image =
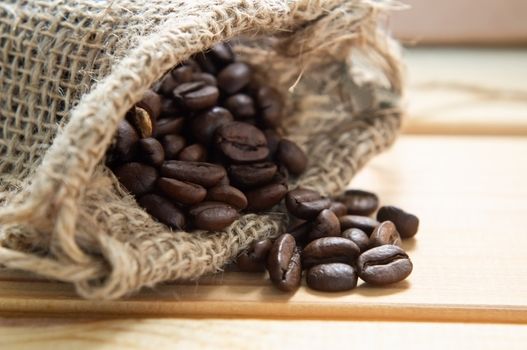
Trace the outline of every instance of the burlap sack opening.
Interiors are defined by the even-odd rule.
[[[73,283],[81,296],[88,298],[117,298],[143,287],[170,280],[195,279],[204,274],[218,271],[254,240],[277,235],[284,227],[285,216],[278,211],[244,216],[223,232],[173,232],[147,215],[121,187],[101,162],[119,122],[126,112],[162,74],[179,62],[217,42],[237,38],[236,51],[257,68],[261,78],[281,89],[288,102],[284,130],[305,148],[310,158],[309,169],[296,183],[331,195],[345,188],[352,176],[366,161],[392,143],[400,124],[401,69],[395,45],[379,26],[379,17],[387,9],[398,6],[390,1],[346,0],[313,1],[309,0],[287,1],[274,0],[184,1],[166,0],[124,1],[68,0],[41,1],[31,0],[4,0],[0,5],[0,150],[0,263],[7,267],[30,271],[50,278]]]

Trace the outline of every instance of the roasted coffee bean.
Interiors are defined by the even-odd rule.
[[[311,230],[308,236],[308,240],[312,241],[319,238],[325,237],[336,236],[340,236],[341,230],[339,220],[335,214],[329,209],[325,209],[319,213],[314,222]]]
[[[254,103],[252,98],[245,94],[239,93],[234,95],[233,95],[226,99],[224,106],[233,114],[236,119],[248,119],[254,117],[256,112],[255,111]]]
[[[237,265],[240,270],[246,272],[264,272],[266,267],[266,262],[268,254],[273,245],[272,241],[268,239],[258,241],[254,241],[250,246],[247,252],[240,254],[237,258]]]
[[[203,112],[192,119],[191,124],[191,128],[193,135],[197,140],[199,142],[206,145],[212,141],[214,134],[217,128],[221,126],[229,123],[235,120],[232,115],[227,109],[220,107],[214,107],[211,109]]]
[[[182,204],[187,205],[193,205],[201,202],[204,200],[207,193],[206,189],[199,185],[188,182],[185,182],[170,178],[161,177],[157,181],[157,187],[164,195],[173,199]]]
[[[208,53],[209,55],[216,64],[216,66],[222,66],[234,62],[235,57],[233,52],[231,48],[228,44],[223,43],[219,43],[211,47]]]
[[[333,201],[330,206],[329,209],[335,213],[337,217],[343,216],[347,214],[347,208],[343,203],[339,202]]]
[[[148,194],[141,197],[138,202],[147,212],[161,222],[168,226],[172,228],[181,230],[185,228],[185,217],[182,211],[176,206],[168,200],[158,195],[154,194]]]
[[[161,113],[161,96],[156,93],[152,90],[148,89],[144,94],[142,99],[135,105],[147,111],[152,120],[157,120]]]
[[[330,199],[322,197],[318,192],[302,188],[298,188],[288,192],[285,203],[288,210],[291,214],[299,218],[307,220],[314,219],[321,211],[330,207],[331,203]]]
[[[295,238],[291,235],[286,233],[278,237],[275,241],[268,255],[267,262],[267,267],[270,278],[274,285],[282,291],[291,292],[297,289],[301,282],[302,271],[300,253],[296,245]]]
[[[198,229],[213,231],[222,230],[234,222],[239,216],[237,210],[229,205],[219,202],[203,202],[190,208],[189,213],[193,220],[194,225]]]
[[[191,66],[187,65],[183,65],[172,69],[171,74],[175,81],[179,84],[187,83],[191,81],[192,81],[192,76],[194,72],[193,68]]]
[[[202,82],[206,84],[207,85],[213,86],[217,86],[217,82],[216,78],[212,74],[206,73],[194,73],[192,76],[192,81],[198,82]]]
[[[280,142],[281,138],[279,134],[273,129],[264,129],[264,134],[267,140],[267,144],[269,149],[269,157],[273,159],[278,149],[278,146]]]
[[[413,268],[412,262],[406,253],[400,247],[393,245],[383,245],[371,249],[361,254],[358,259],[357,264],[358,272],[360,278],[369,283],[377,285],[383,285],[398,282],[409,276]]]
[[[141,138],[147,138],[152,136],[153,132],[153,122],[149,113],[144,109],[140,107],[135,106],[129,111],[127,115],[127,119],[134,128],[138,133]]]
[[[271,208],[279,203],[287,193],[287,187],[281,184],[272,183],[256,189],[246,192],[245,194],[247,198],[248,202],[247,210],[254,212],[256,212],[270,209]]]
[[[295,175],[299,175],[305,171],[307,167],[308,160],[306,155],[302,149],[298,145],[291,141],[286,139],[282,139],[279,144],[277,152],[277,159],[284,165],[285,165],[289,172]]]
[[[419,219],[415,215],[408,213],[401,209],[393,206],[384,206],[379,209],[377,216],[377,220],[382,221],[392,221],[395,225],[402,239],[413,237],[417,233],[419,225]]]
[[[155,137],[160,137],[164,135],[176,134],[180,133],[184,123],[184,118],[178,117],[180,118],[168,118],[160,119],[155,123],[154,133]]]
[[[350,215],[346,215],[339,218],[340,224],[342,230],[346,230],[350,228],[358,228],[365,232],[367,235],[371,235],[374,229],[379,225],[378,221],[369,217],[365,216]]]
[[[359,190],[347,190],[343,195],[339,196],[336,200],[341,202],[345,204],[348,210],[348,214],[353,215],[368,216],[372,214],[378,208],[379,204],[379,200],[377,196],[373,193],[365,191]]]
[[[287,187],[289,182],[289,177],[288,172],[286,168],[280,165],[272,181],[270,182],[281,184]]]
[[[122,120],[118,125],[117,130],[116,140],[112,150],[118,160],[125,162],[133,158],[139,137],[137,133],[130,123],[126,120]]]
[[[157,139],[153,138],[146,138],[139,140],[138,144],[139,148],[139,153],[141,160],[148,164],[158,167],[162,164],[165,158],[164,150],[161,144]]]
[[[136,196],[140,196],[152,190],[157,179],[157,172],[155,168],[138,162],[131,162],[122,165],[114,169],[114,173],[122,185],[129,191]]]
[[[205,53],[199,53],[194,56],[194,57],[199,66],[203,71],[208,73],[211,74],[216,75],[216,74],[218,70],[211,57]]]
[[[184,161],[193,161],[202,162],[206,161],[207,157],[207,151],[205,147],[200,144],[192,144],[182,149],[178,156],[178,159]]]
[[[231,165],[228,170],[230,178],[232,179],[235,184],[241,188],[249,188],[269,183],[273,178],[277,171],[277,167],[274,163],[268,162],[261,163],[255,163],[244,165]]]
[[[211,201],[223,202],[228,204],[234,207],[239,210],[243,210],[247,207],[248,203],[246,196],[241,191],[234,187],[227,185],[217,185],[217,186],[210,188],[207,192],[206,200]]]
[[[249,83],[251,75],[251,69],[246,63],[237,62],[229,65],[219,72],[217,78],[218,82],[218,86],[229,95],[236,93]]]
[[[269,150],[267,147],[267,141],[264,134],[259,129],[252,125],[241,122],[234,122],[220,126],[216,131],[216,143],[223,154],[231,160],[238,163],[256,162],[263,160],[268,156]]]
[[[384,221],[377,226],[372,233],[370,237],[370,247],[374,247],[389,244],[400,246],[401,244],[401,238],[394,224],[390,221]]]
[[[159,93],[167,97],[172,97],[172,93],[175,88],[179,85],[179,82],[170,74],[166,74],[162,79],[159,88]]]
[[[172,160],[164,162],[160,169],[162,176],[177,179],[177,180],[189,182],[197,184],[207,188],[217,185],[226,175],[225,169],[220,165],[203,162],[198,162],[178,161]]]
[[[200,110],[213,107],[216,103],[219,97],[219,89],[215,86],[206,85],[202,82],[188,82],[180,85],[173,90],[174,97],[191,110]]]
[[[166,135],[162,137],[161,142],[163,146],[165,153],[165,159],[168,160],[176,159],[179,153],[185,146],[186,142],[184,138],[178,135],[174,135]]]
[[[359,247],[351,240],[341,237],[324,237],[315,240],[306,245],[302,252],[302,265],[304,269],[310,268],[311,266],[330,263],[344,263],[349,265],[353,265],[360,253]]]
[[[349,228],[351,229],[344,230],[342,233],[342,237],[349,239],[355,243],[360,249],[361,253],[369,249],[369,245],[370,243],[368,235],[361,230],[357,228]]]
[[[306,283],[311,289],[327,292],[337,292],[350,290],[356,287],[358,278],[355,268],[347,264],[339,263],[330,263],[328,264],[323,264],[314,266],[309,269],[306,275]]]
[[[264,87],[259,88],[256,95],[257,103],[260,110],[260,117],[263,124],[268,127],[275,127],[279,125],[281,121],[282,117],[283,105],[282,99],[279,92],[273,88],[266,86],[262,86]]]

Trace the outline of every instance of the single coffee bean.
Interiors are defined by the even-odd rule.
[[[279,203],[287,193],[287,187],[282,184],[271,183],[262,187],[249,191],[245,193],[248,203],[247,210],[249,211],[256,212],[270,209],[271,208]]]
[[[236,185],[241,188],[249,188],[269,183],[273,178],[277,171],[277,167],[274,163],[268,162],[264,162],[262,163],[255,163],[244,165],[231,165],[228,170],[231,178]]]
[[[339,218],[340,224],[342,230],[346,230],[350,228],[358,228],[365,232],[367,235],[371,235],[374,229],[379,225],[378,221],[369,217],[365,216],[350,215],[346,215]]]
[[[215,164],[203,162],[199,162],[177,161],[173,160],[171,161],[165,161],[160,169],[162,176],[177,179],[177,180],[189,182],[197,184],[207,188],[217,185],[226,174],[225,170],[222,166]]]
[[[154,130],[154,137],[160,137],[164,135],[173,134],[179,134],[183,126],[184,122],[184,118],[178,117],[180,118],[168,118],[160,119],[156,122]]]
[[[172,203],[168,200],[158,195],[154,194],[148,194],[141,197],[138,202],[147,212],[162,223],[172,228],[182,230],[185,228],[185,217],[182,211]]]
[[[114,173],[122,185],[129,191],[136,196],[140,196],[152,190],[157,179],[157,172],[155,168],[138,162],[131,162],[122,165],[114,169]]]
[[[148,164],[158,167],[162,164],[165,158],[164,150],[161,144],[157,139],[153,138],[145,138],[138,141],[139,148],[139,153],[141,160]]]
[[[264,130],[264,134],[267,140],[267,144],[269,149],[269,157],[272,158],[274,157],[278,149],[278,146],[280,142],[281,138],[279,134],[273,129],[269,129],[269,128]]]
[[[171,135],[166,135],[162,137],[161,141],[165,154],[165,159],[169,160],[176,159],[180,151],[185,147],[186,141],[182,136],[169,134]]]
[[[336,236],[340,236],[341,230],[339,220],[335,214],[329,209],[325,209],[321,211],[313,223],[313,227],[308,235],[308,240],[312,241],[319,238],[325,237]]]
[[[206,160],[207,158],[207,151],[205,147],[200,144],[192,144],[182,149],[178,156],[178,159],[184,161],[193,161],[202,162]]]
[[[239,210],[243,210],[247,207],[248,203],[246,196],[241,191],[234,187],[227,185],[217,185],[217,186],[210,188],[207,192],[206,200],[209,201],[223,202],[228,204],[234,207]]]
[[[419,225],[419,219],[415,215],[408,213],[401,209],[393,206],[384,206],[379,209],[377,216],[377,220],[382,221],[392,221],[395,225],[400,235],[403,239],[413,237],[417,233]]]
[[[207,191],[202,186],[188,182],[185,182],[174,179],[162,177],[157,180],[157,187],[164,195],[173,199],[182,204],[187,205],[193,205],[202,202],[205,198]]]
[[[207,85],[213,86],[217,86],[217,82],[216,78],[212,74],[206,73],[194,73],[191,80],[197,82],[202,82],[206,84]]]
[[[209,55],[216,64],[216,66],[223,66],[231,63],[235,61],[235,56],[231,48],[228,44],[223,43],[219,43],[211,47],[208,53]]]
[[[343,216],[347,214],[347,208],[343,203],[339,202],[333,201],[330,207],[328,208],[332,211],[339,217]]]
[[[161,113],[161,96],[149,88],[144,94],[142,99],[135,105],[147,111],[152,120],[157,120]]]
[[[268,156],[269,150],[267,147],[267,141],[264,134],[259,129],[252,125],[241,122],[234,122],[220,126],[216,131],[216,143],[223,154],[231,160],[240,163],[255,162],[263,160]]]
[[[330,263],[328,264],[323,264],[314,266],[309,269],[306,275],[306,283],[311,289],[327,292],[337,292],[350,290],[356,287],[358,278],[355,268],[347,264],[339,263]]]
[[[226,99],[224,106],[233,114],[236,119],[246,119],[254,117],[256,112],[255,111],[254,103],[252,98],[245,94],[239,93],[234,95],[233,95]]]
[[[351,229],[344,230],[342,233],[342,237],[346,238],[352,241],[359,247],[361,252],[363,252],[369,249],[369,239],[368,235],[361,230],[357,228],[349,228]]]
[[[246,63],[237,62],[229,65],[219,72],[217,78],[219,87],[228,94],[231,95],[237,92],[249,83],[251,75],[251,69]]]
[[[280,162],[285,165],[289,172],[295,175],[299,175],[305,171],[307,167],[308,160],[306,155],[302,149],[298,145],[291,141],[286,139],[282,139],[279,144],[277,152],[277,157]]]
[[[360,278],[369,283],[377,285],[384,285],[401,281],[408,277],[412,271],[413,265],[409,257],[400,247],[393,245],[382,245],[371,249],[361,254],[358,259],[357,264],[358,272]]]
[[[136,106],[131,109],[127,115],[127,120],[133,125],[135,129],[138,133],[141,138],[147,138],[152,136],[153,132],[153,123],[152,118],[148,112],[144,109]]]
[[[360,254],[360,248],[351,240],[341,237],[322,237],[311,242],[303,249],[302,256],[302,265],[304,269],[310,268],[311,266],[330,263],[344,263],[349,265],[353,265]]]
[[[279,125],[281,121],[282,117],[283,105],[282,99],[280,93],[276,90],[267,86],[263,86],[259,88],[256,94],[257,103],[260,110],[260,117],[263,124],[268,127],[275,127]]]
[[[318,192],[302,188],[298,188],[287,193],[286,198],[286,207],[291,214],[299,218],[307,220],[314,219],[321,211],[330,207],[331,203],[330,199],[322,197]]]
[[[232,115],[227,109],[220,107],[214,107],[211,109],[206,111],[199,114],[191,120],[191,129],[194,137],[201,143],[207,145],[212,141],[214,134],[217,128],[221,126],[229,123],[235,120]]]
[[[224,203],[216,202],[203,202],[190,208],[189,213],[193,220],[194,225],[198,229],[213,231],[222,230],[234,222],[239,216],[239,215],[236,209]]]
[[[372,233],[370,237],[370,247],[374,247],[389,244],[400,246],[401,244],[401,238],[394,224],[390,221],[384,221],[377,226]]]
[[[175,68],[171,71],[171,74],[175,81],[179,84],[187,83],[191,81],[192,79],[192,75],[194,72],[192,67],[188,65],[182,65]]]
[[[302,271],[300,253],[296,245],[294,237],[287,233],[278,237],[275,241],[268,255],[267,262],[267,267],[270,278],[274,285],[282,291],[291,292],[295,290],[300,286]]]
[[[219,92],[218,87],[206,85],[202,82],[188,82],[180,85],[173,90],[174,97],[191,110],[200,110],[209,108],[215,105],[219,97]]]
[[[122,120],[118,125],[116,139],[114,147],[112,151],[116,154],[116,158],[121,161],[125,162],[130,160],[133,158],[139,137],[137,133],[130,123],[126,120]]]
[[[348,214],[353,215],[368,216],[372,214],[378,208],[379,204],[379,200],[377,196],[373,193],[365,191],[359,190],[347,190],[343,195],[339,196],[336,200],[341,202],[345,204],[348,210]]]
[[[266,267],[266,262],[268,254],[273,245],[272,241],[268,239],[258,241],[254,241],[250,246],[247,252],[240,254],[237,258],[237,265],[240,270],[246,272],[264,272]]]

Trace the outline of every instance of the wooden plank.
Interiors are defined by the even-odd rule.
[[[320,293],[302,287],[293,295],[283,294],[272,287],[264,275],[225,273],[202,280],[199,284],[163,285],[122,301],[93,301],[79,300],[70,286],[28,278],[15,273],[4,274],[0,284],[0,312],[7,314],[43,314],[59,316],[98,315],[117,317],[133,315],[172,315],[202,317],[236,317],[395,320],[497,322],[527,322],[527,265],[525,261],[526,237],[524,219],[527,214],[527,161],[527,138],[501,138],[433,137],[405,136],[388,152],[375,159],[353,182],[354,187],[369,189],[379,193],[384,204],[395,204],[419,215],[422,227],[416,239],[405,242],[406,247],[416,267],[408,280],[385,288],[374,288],[361,283],[353,292],[332,294]]]
[[[470,135],[527,135],[527,90],[525,83],[527,79],[527,49],[510,49],[422,48],[413,48],[406,51],[405,57],[408,70],[408,93],[407,98],[408,112],[403,131],[410,134],[447,134]]]
[[[58,325],[54,320],[41,320],[37,322],[30,320],[0,322],[0,347],[13,350],[34,349],[44,350],[77,349],[167,349],[176,346],[186,349],[202,348],[223,349],[270,349],[299,348],[316,349],[367,348],[378,349],[403,347],[407,349],[456,349],[467,347],[483,350],[508,349],[524,349],[527,342],[527,325],[514,325],[426,323],[412,323],[309,321],[227,320],[217,319],[191,320],[187,319],[131,319],[129,320],[115,320],[80,322],[76,320],[61,320]]]

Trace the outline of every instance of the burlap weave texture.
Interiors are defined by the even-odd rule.
[[[121,187],[101,161],[124,114],[156,80],[177,63],[219,42],[234,38],[236,52],[257,69],[259,77],[279,88],[288,101],[284,131],[304,148],[310,157],[309,169],[296,183],[329,194],[341,191],[364,162],[393,142],[400,124],[401,69],[395,45],[379,26],[378,20],[385,10],[398,6],[390,1],[347,0],[309,1],[260,0],[194,1],[154,0],[121,1],[69,0],[2,0],[0,7],[0,263],[8,267],[27,270],[52,278],[74,283],[80,295],[90,298],[117,298],[143,287],[169,280],[194,279],[206,273],[218,271],[255,239],[274,236],[283,230],[285,217],[280,211],[245,215],[224,232],[173,232],[147,215]]]

